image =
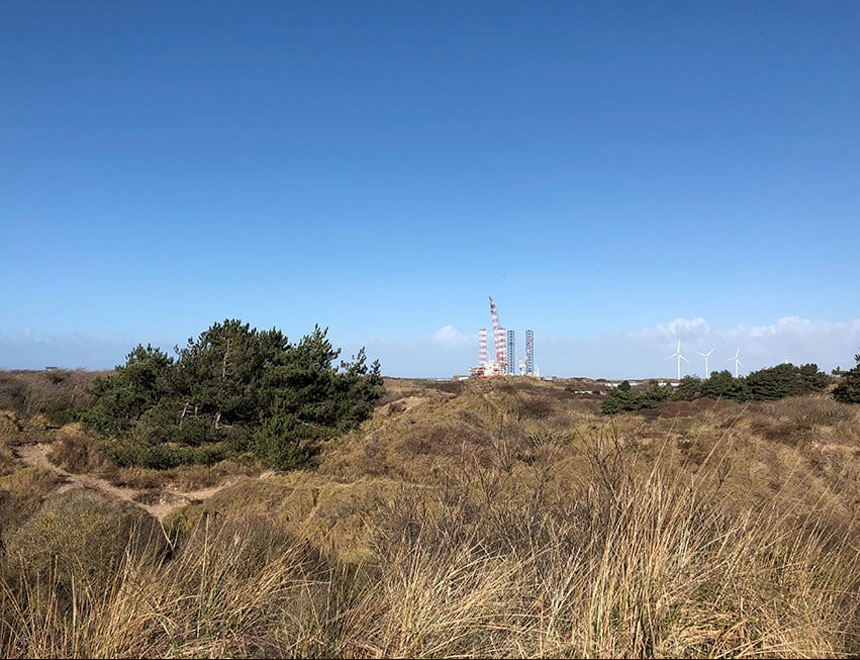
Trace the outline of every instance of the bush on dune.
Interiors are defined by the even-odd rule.
[[[646,390],[634,390],[626,380],[606,396],[602,405],[603,414],[615,414],[620,412],[653,409],[662,401],[670,400],[681,401],[691,401],[699,398],[724,399],[740,401],[764,401],[819,392],[827,388],[830,379],[814,364],[801,365],[784,364],[752,372],[745,377],[736,378],[727,370],[713,372],[707,380],[688,376],[682,378],[677,387],[661,386],[651,380]]]
[[[4,537],[16,529],[41,508],[43,498],[55,488],[60,483],[60,479],[54,472],[38,467],[21,467],[13,472],[0,478],[0,546]]]
[[[70,591],[76,581],[79,589],[84,585],[99,589],[109,582],[128,552],[135,557],[156,556],[164,549],[165,539],[157,523],[139,509],[121,504],[112,498],[93,492],[77,490],[52,499],[5,539],[7,561],[10,568],[22,570],[30,580],[53,581]]]
[[[860,403],[860,353],[855,356],[856,362],[856,366],[849,371],[843,372],[837,368],[836,372],[842,376],[842,380],[834,390],[833,395],[836,400],[845,403],[849,403],[856,404]]]
[[[212,464],[228,458],[248,455],[275,469],[289,469],[306,460],[320,443],[355,426],[368,416],[374,403],[383,395],[379,364],[368,365],[362,348],[352,361],[336,363],[341,352],[333,347],[320,327],[293,345],[279,330],[259,331],[236,320],[226,320],[211,327],[177,351],[175,360],[158,348],[137,346],[111,377],[98,379],[93,388],[96,403],[81,416],[86,426],[102,435],[121,439],[105,451],[119,465],[135,465],[162,469],[197,463]]]

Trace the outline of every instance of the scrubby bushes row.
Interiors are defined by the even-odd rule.
[[[613,414],[624,411],[634,411],[656,407],[659,402],[667,400],[673,396],[671,387],[661,386],[655,381],[650,381],[646,391],[638,391],[633,389],[628,381],[623,381],[617,388],[609,392],[603,402],[601,410],[605,414]]]
[[[50,422],[60,425],[71,420],[77,411],[88,407],[94,401],[89,389],[96,374],[84,370],[48,369],[44,371],[0,370],[0,410],[11,411],[22,417],[30,417],[41,414],[46,416]]]
[[[656,381],[651,381],[646,391],[634,390],[626,380],[607,395],[602,405],[602,411],[607,414],[653,408],[662,401],[671,399],[689,401],[704,397],[715,399],[728,399],[740,401],[756,401],[775,400],[789,396],[802,395],[824,390],[830,384],[827,376],[815,363],[798,366],[791,364],[783,364],[752,372],[745,377],[736,378],[727,370],[712,373],[706,380],[686,375],[676,387],[658,385]]]
[[[229,457],[250,455],[277,469],[290,468],[308,457],[316,443],[353,427],[366,418],[383,391],[379,364],[367,365],[363,348],[353,360],[335,365],[339,354],[319,327],[294,345],[279,330],[259,331],[237,320],[224,320],[189,341],[184,348],[175,347],[176,358],[155,347],[139,345],[130,352],[124,365],[118,366],[114,374],[94,381],[95,404],[81,416],[87,428],[119,441],[104,450],[117,464],[159,468],[169,468],[191,463],[212,464]]]

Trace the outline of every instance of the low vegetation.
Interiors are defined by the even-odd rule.
[[[389,379],[370,417],[321,444],[315,460],[284,472],[238,472],[200,465],[160,470],[117,466],[104,455],[102,437],[70,424],[62,427],[9,412],[0,428],[0,651],[6,657],[249,657],[316,656],[353,657],[752,657],[856,657],[860,650],[860,407],[842,404],[823,392],[760,400],[662,398],[642,414],[603,416],[599,400],[565,391],[562,385],[524,379],[443,384]],[[132,505],[66,482],[50,469],[28,466],[19,459],[36,439],[50,447],[51,463],[72,473],[123,469],[144,483],[147,474],[230,474],[229,485],[158,520]],[[145,412],[120,433],[134,441]],[[217,408],[197,410],[214,427]],[[239,424],[223,407],[220,424]],[[158,480],[141,487],[158,492]]]
[[[798,366],[791,364],[783,364],[752,372],[744,377],[735,377],[727,370],[712,373],[709,378],[704,379],[688,376],[682,378],[677,387],[666,385],[661,386],[655,381],[650,381],[646,390],[634,390],[627,381],[608,393],[603,402],[602,411],[606,414],[654,408],[662,401],[671,399],[689,401],[705,397],[713,399],[726,399],[738,401],[756,401],[773,400],[823,391],[830,383],[829,377],[814,364]]]
[[[177,346],[175,359],[158,348],[137,346],[113,375],[97,379],[91,391],[95,403],[80,416],[86,428],[114,441],[105,451],[117,465],[166,468],[195,463],[211,465],[227,459],[247,457],[279,470],[299,465],[313,453],[320,442],[353,428],[365,419],[383,392],[378,362],[368,367],[363,349],[351,362],[336,363],[339,354],[319,327],[293,346],[279,330],[259,331],[234,319],[214,324],[180,350]]]
[[[94,399],[90,389],[93,381],[100,374],[81,370],[52,369],[43,371],[0,371],[0,411],[14,412],[23,418],[30,418],[37,415],[42,415],[53,424],[59,425],[71,421],[81,411],[92,405]]]

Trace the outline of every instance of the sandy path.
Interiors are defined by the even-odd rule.
[[[27,465],[39,467],[59,474],[66,482],[55,492],[62,493],[79,486],[96,490],[123,501],[146,511],[151,515],[161,521],[174,510],[191,503],[205,500],[221,490],[231,485],[236,480],[229,480],[219,485],[209,488],[191,491],[163,490],[157,503],[145,504],[135,500],[143,491],[138,489],[119,487],[96,475],[71,473],[51,463],[47,456],[50,444],[46,443],[37,443],[10,447],[14,454]]]

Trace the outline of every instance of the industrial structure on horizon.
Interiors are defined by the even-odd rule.
[[[517,375],[516,369],[517,365],[515,359],[516,335],[514,330],[503,328],[500,324],[497,308],[493,298],[489,297],[495,354],[495,360],[489,360],[487,341],[487,328],[479,328],[479,358],[478,365],[469,368],[469,372],[472,377],[486,378],[507,375]],[[534,364],[534,331],[529,329],[525,334],[525,352],[519,363],[519,375],[539,376]]]

